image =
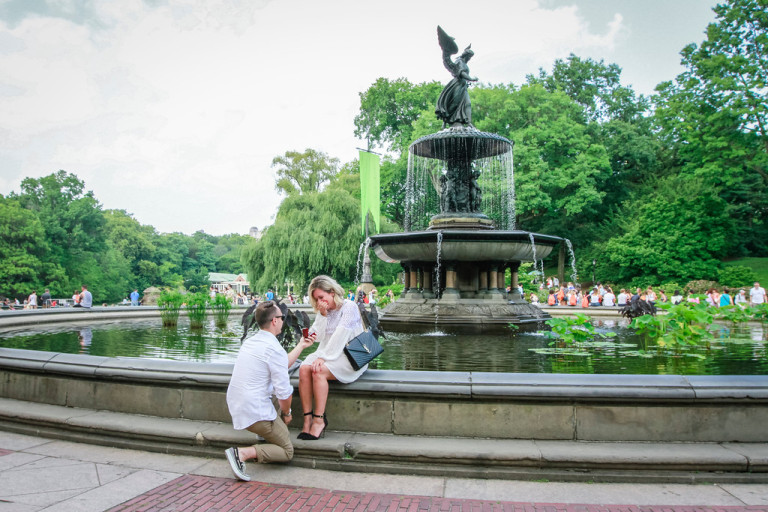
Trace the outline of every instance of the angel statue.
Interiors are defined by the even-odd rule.
[[[469,82],[479,80],[470,76],[467,63],[474,54],[470,44],[454,62],[450,57],[458,52],[458,47],[454,39],[447,34],[439,25],[437,29],[439,43],[443,53],[443,62],[454,78],[447,84],[440,94],[435,112],[438,118],[443,120],[444,127],[458,124],[471,125],[471,105],[468,90]]]

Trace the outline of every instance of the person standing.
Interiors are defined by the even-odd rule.
[[[131,306],[139,306],[139,294],[136,288],[134,291],[130,294]]]
[[[765,289],[760,286],[759,282],[755,282],[753,288],[750,289],[750,305],[762,304],[766,302],[766,293]]]
[[[746,296],[746,291],[742,288],[736,295],[735,293],[734,302],[734,303],[742,308],[745,308],[748,304],[749,302]]]
[[[51,301],[52,297],[48,288],[46,288],[44,293],[41,295],[40,300],[41,304],[43,308],[49,308],[51,305]]]
[[[287,425],[292,419],[291,402],[293,391],[287,370],[296,360],[302,351],[311,345],[312,341],[303,337],[292,351],[287,354],[277,339],[283,327],[284,318],[278,306],[272,301],[265,301],[257,305],[254,315],[260,331],[244,341],[238,353],[226,395],[227,404],[235,430],[247,430],[264,438],[267,443],[244,447],[231,447],[224,451],[235,476],[240,480],[249,481],[250,477],[245,469],[245,461],[255,459],[260,463],[285,462],[292,460],[294,451]],[[281,411],[279,417],[272,399],[273,393]]]
[[[27,309],[37,309],[38,304],[37,303],[37,295],[35,290],[34,289],[28,297],[27,302]]]
[[[723,291],[719,299],[719,306],[721,307],[733,305],[733,301],[731,297],[728,292],[728,288],[723,288]]]

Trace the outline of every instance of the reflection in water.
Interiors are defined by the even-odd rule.
[[[88,349],[92,342],[92,331],[90,327],[84,327],[79,330],[78,337],[80,344],[81,349],[79,353],[87,353]]]
[[[652,346],[647,346],[627,328],[624,319],[599,319],[594,322],[598,332],[614,331],[619,334],[609,342],[591,347],[580,354],[570,354],[561,349],[549,354],[534,353],[531,349],[547,348],[550,340],[541,334],[533,332],[494,334],[454,334],[437,331],[421,334],[389,332],[383,342],[385,352],[371,364],[371,368],[417,370],[545,373],[707,374],[743,374],[768,375],[766,326],[757,324],[718,326],[714,332],[715,340],[695,354],[662,355]],[[6,330],[0,333],[0,346],[5,347],[114,357],[119,356],[199,362],[233,363],[240,345],[242,327],[234,318],[223,328],[216,327],[211,318],[202,329],[190,330],[188,320],[182,318],[177,328],[162,327],[159,319],[129,320],[51,324]]]

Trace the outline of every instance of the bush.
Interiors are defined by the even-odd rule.
[[[703,280],[694,280],[687,283],[685,287],[685,293],[698,294],[704,293],[711,288],[720,289],[721,287],[719,283],[715,281]]]
[[[752,268],[746,266],[736,265],[723,268],[719,271],[718,276],[719,281],[721,284],[730,288],[745,287],[749,287],[758,279],[756,274]]]

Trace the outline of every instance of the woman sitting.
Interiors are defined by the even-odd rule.
[[[298,438],[305,440],[315,440],[321,437],[328,424],[327,417],[325,413],[330,381],[337,380],[343,383],[353,382],[367,369],[367,365],[355,372],[343,351],[347,342],[361,333],[364,329],[358,306],[354,302],[344,299],[344,292],[341,286],[330,277],[321,275],[314,278],[309,285],[308,293],[312,307],[317,314],[310,331],[310,338],[320,342],[317,350],[306,357],[300,368],[299,379],[299,389],[304,415],[304,427]]]

